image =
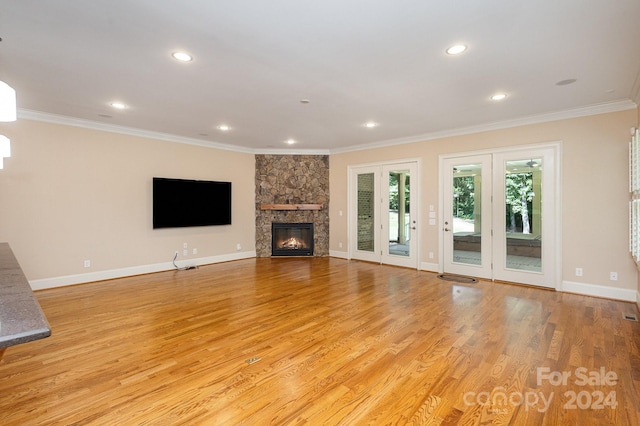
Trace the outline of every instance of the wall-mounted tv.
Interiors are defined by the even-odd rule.
[[[165,228],[225,225],[231,224],[231,182],[225,182],[198,180],[191,180],[153,177],[153,229]]]

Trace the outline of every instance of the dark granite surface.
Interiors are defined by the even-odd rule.
[[[51,336],[51,329],[29,284],[8,243],[0,243],[0,349],[15,345]]]

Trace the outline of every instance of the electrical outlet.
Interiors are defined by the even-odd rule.
[[[434,254],[433,252],[429,252],[429,259],[434,259]]]
[[[338,243],[339,248],[342,248],[343,247],[343,243],[341,242]]]
[[[581,268],[576,268],[575,271],[575,275],[579,277],[583,276],[583,269]]]
[[[617,281],[618,279],[618,273],[616,272],[610,272],[610,280],[613,281]]]
[[[187,249],[188,247],[187,243],[185,243],[187,242],[183,243],[183,249]]]
[[[192,250],[192,254],[195,255],[197,255],[198,251],[197,248],[193,248]]]
[[[90,268],[91,264],[91,261],[89,260],[84,260],[84,267],[86,268]]]
[[[241,244],[238,243],[236,247],[236,250],[240,251],[241,249]]]
[[[186,256],[184,257],[188,256],[188,251],[189,250],[185,249],[183,251],[183,256]]]

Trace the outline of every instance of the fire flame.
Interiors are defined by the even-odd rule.
[[[304,248],[304,246],[303,242],[294,237],[285,240],[281,243],[280,247],[286,249],[299,249]]]

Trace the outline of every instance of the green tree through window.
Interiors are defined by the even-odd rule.
[[[531,202],[535,195],[533,189],[533,173],[530,172],[526,173],[515,173],[507,174],[505,178],[505,190],[507,210],[506,212],[507,228],[510,232],[519,232],[518,222],[521,222],[521,232],[524,234],[530,234],[532,230],[530,221],[532,209]]]
[[[474,198],[475,192],[474,176],[460,176],[458,177],[454,177],[453,182],[453,194],[454,198],[453,209],[453,214],[455,218],[474,219],[475,200]]]

